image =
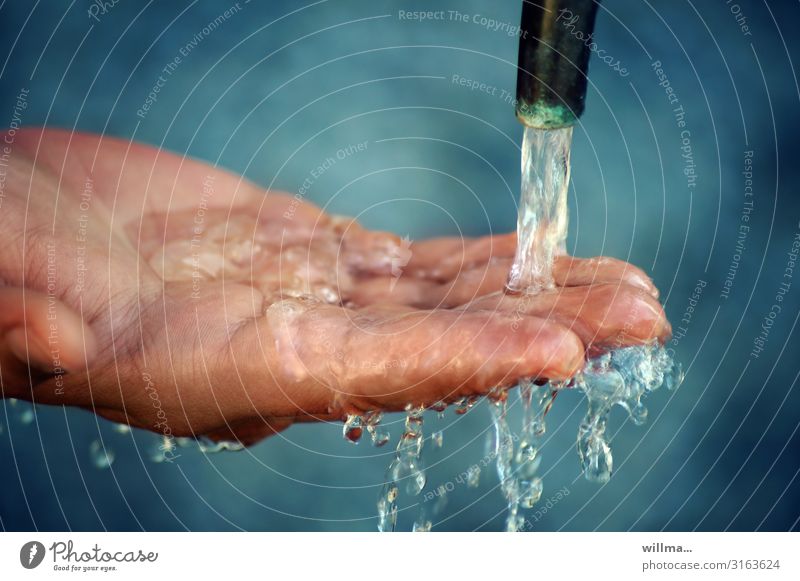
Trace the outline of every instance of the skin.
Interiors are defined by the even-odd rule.
[[[3,395],[46,404],[80,406],[112,420],[177,436],[206,435],[252,443],[300,421],[341,420],[348,413],[377,409],[389,411],[488,393],[497,386],[513,386],[520,377],[566,379],[580,370],[587,352],[668,338],[670,330],[651,280],[636,267],[614,259],[560,257],[553,268],[557,287],[534,296],[510,295],[502,292],[517,241],[512,233],[471,239],[445,238],[411,242],[409,259],[398,275],[374,256],[400,242],[392,234],[368,231],[353,223],[332,220],[314,206],[286,194],[265,190],[221,169],[134,142],[57,130],[25,129],[13,136],[0,210],[0,376]],[[251,217],[254,230],[271,228],[313,260],[324,232],[339,231],[338,253],[348,278],[334,281],[345,305],[283,299],[284,287],[253,282],[275,278],[278,260],[251,265],[242,276],[203,280],[200,293],[190,280],[165,280],[153,258],[171,241],[186,237],[209,179],[214,192],[204,200],[206,219],[220,221]],[[281,314],[287,304],[298,310],[288,319]]]

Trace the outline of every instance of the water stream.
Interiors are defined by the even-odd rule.
[[[585,394],[587,412],[578,429],[577,449],[582,471],[588,480],[603,483],[609,480],[613,467],[613,456],[606,432],[609,414],[614,405],[624,408],[633,422],[639,426],[647,419],[647,410],[642,401],[643,395],[664,385],[669,389],[677,387],[683,379],[681,368],[656,341],[647,345],[630,346],[611,350],[587,361],[582,371],[569,381],[538,384],[532,379],[521,379],[517,392],[522,412],[522,423],[516,435],[507,421],[508,391],[491,393],[491,411],[494,428],[493,454],[501,491],[507,502],[506,531],[522,531],[526,522],[522,513],[536,504],[542,496],[544,483],[537,473],[542,460],[541,447],[546,428],[545,417],[558,391],[565,388],[578,389]],[[521,158],[522,166],[521,195],[517,227],[518,245],[506,288],[511,293],[536,293],[556,288],[552,271],[555,257],[566,252],[568,217],[567,197],[570,173],[570,153],[572,127],[554,130],[525,129]],[[394,530],[397,514],[398,480],[404,471],[415,494],[419,494],[426,481],[415,475],[413,466],[421,465],[421,410],[415,410],[408,415],[404,434],[379,501],[380,530]],[[413,454],[406,451],[409,420],[419,423],[419,440],[413,440]],[[432,524],[426,520],[421,527],[414,525],[414,530],[430,531]],[[455,410],[463,414],[468,408],[463,403]],[[402,472],[397,466],[408,466]]]
[[[555,287],[552,272],[553,261],[557,255],[566,252],[568,217],[567,199],[570,171],[570,150],[572,135],[572,127],[553,130],[541,130],[526,128],[523,139],[521,162],[521,190],[517,229],[518,241],[515,258],[509,274],[507,286],[511,292],[534,292]]]

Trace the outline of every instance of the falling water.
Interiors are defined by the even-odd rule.
[[[496,442],[495,449],[498,476],[508,504],[506,530],[520,531],[525,520],[519,514],[520,508],[532,508],[542,495],[543,482],[536,474],[541,460],[540,453],[541,441],[546,429],[545,415],[559,389],[566,387],[580,389],[586,396],[588,411],[579,428],[577,446],[582,469],[587,480],[604,483],[609,480],[613,466],[613,457],[606,433],[607,417],[614,404],[626,408],[633,423],[640,425],[646,420],[647,411],[641,400],[643,395],[665,384],[669,388],[677,387],[683,377],[681,369],[661,346],[654,344],[615,349],[588,361],[582,371],[569,382],[550,382],[540,387],[527,378],[520,381],[519,394],[523,418],[516,454],[506,415],[506,399],[496,400],[492,408]],[[565,252],[568,222],[567,196],[570,172],[570,151],[572,127],[552,130],[526,128],[523,138],[521,196],[517,229],[518,246],[507,284],[510,293],[535,293],[555,287],[552,271],[554,259]]]
[[[508,506],[506,531],[520,531],[527,527],[522,511],[533,507],[542,497],[543,482],[538,472],[541,461],[541,449],[546,429],[545,416],[558,392],[564,388],[578,389],[585,394],[588,410],[578,429],[577,448],[582,470],[587,480],[603,483],[610,479],[614,459],[605,431],[611,407],[622,406],[637,426],[646,421],[647,411],[642,401],[643,395],[664,385],[669,389],[675,389],[683,380],[683,373],[664,348],[654,341],[650,344],[613,349],[589,360],[576,376],[567,381],[538,383],[531,379],[521,379],[517,392],[523,419],[517,436],[507,422],[508,390],[495,390],[490,394],[494,436],[491,446],[501,489]],[[556,288],[552,271],[554,258],[565,253],[568,221],[567,194],[569,182],[572,127],[553,130],[525,129],[522,150],[522,180],[517,233],[518,245],[507,283],[507,292],[532,294]],[[405,429],[379,498],[379,530],[394,531],[397,521],[399,487],[404,479],[408,493],[418,495],[426,483],[422,463],[422,409],[408,409]],[[352,441],[360,436],[363,419],[352,415],[345,424],[344,436]],[[455,414],[465,414],[479,399],[471,397],[455,402]],[[480,468],[474,464],[466,473],[469,487],[479,486]],[[412,530],[427,531],[432,526],[430,521],[418,517]],[[446,406],[440,402],[432,407],[441,416]],[[434,446],[441,446],[441,436],[437,432],[432,439]]]
[[[577,446],[584,475],[588,480],[603,483],[610,479],[613,466],[613,457],[605,432],[608,416],[612,407],[617,405],[625,409],[634,424],[641,425],[646,421],[648,412],[642,401],[644,395],[663,386],[670,390],[676,389],[683,379],[683,370],[659,344],[654,344],[635,346],[615,349],[588,361],[582,371],[569,385],[584,392],[587,400],[587,413],[579,428]]]
[[[507,283],[508,289],[513,292],[532,292],[554,287],[552,266],[555,256],[565,252],[568,220],[567,199],[570,171],[570,147],[572,135],[572,127],[552,130],[525,129],[522,150],[522,170],[521,193],[517,227],[518,245]]]
[[[403,486],[407,495],[415,497],[420,494],[426,483],[425,469],[422,460],[422,451],[424,442],[423,425],[423,416],[424,408],[416,408],[408,405],[406,412],[405,429],[399,440],[394,458],[387,471],[386,479],[381,491],[378,503],[379,522],[378,527],[381,532],[395,531],[398,509],[397,500],[399,495],[400,487]],[[414,525],[414,531],[429,531],[432,523],[418,520]]]

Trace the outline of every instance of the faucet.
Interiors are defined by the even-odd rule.
[[[571,126],[576,123],[584,108],[586,94],[588,65],[596,13],[600,0],[523,0],[518,62],[516,115],[525,126],[543,129],[554,129]]]

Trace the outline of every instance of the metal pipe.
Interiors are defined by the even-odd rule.
[[[518,63],[516,115],[525,126],[547,129],[553,129],[573,125],[584,110],[587,82],[588,63],[596,14],[600,0],[523,0]]]

